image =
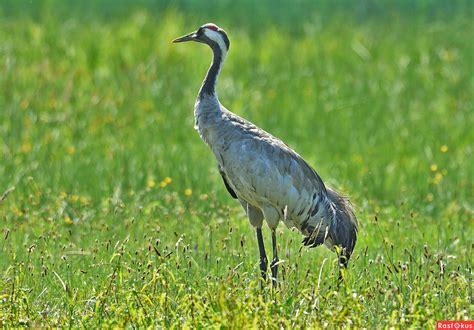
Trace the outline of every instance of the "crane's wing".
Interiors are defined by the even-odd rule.
[[[229,193],[232,197],[232,198],[236,199],[238,198],[235,192],[230,186],[228,182],[224,172],[223,171],[219,165],[218,168],[218,169],[220,173],[226,188]]]
[[[295,188],[300,194],[304,191],[313,194],[314,192],[326,194],[326,189],[322,180],[312,167],[298,154],[280,140],[272,136],[260,136],[259,139],[252,140],[251,144],[255,150],[253,154],[254,160],[254,166],[260,170],[263,177],[259,176],[255,176],[255,183],[263,185],[270,183],[264,177],[272,178],[272,182],[278,183],[281,188],[286,189]]]
[[[272,205],[280,211],[286,207],[290,217],[299,217],[306,213],[312,214],[311,207],[319,202],[327,194],[325,185],[319,176],[309,164],[299,155],[282,141],[242,118],[226,111],[224,115],[227,119],[221,127],[222,131],[219,141],[225,141],[225,143],[218,144],[212,148],[221,167],[226,185],[250,204],[257,206],[266,204]]]
[[[314,169],[297,153],[285,143],[264,130],[258,127],[249,121],[229,111],[223,107],[223,111],[227,121],[231,127],[223,127],[231,136],[229,140],[236,140],[241,150],[237,151],[236,158],[251,158],[244,161],[251,163],[259,163],[260,169],[264,168],[268,170],[268,166],[272,167],[282,175],[288,175],[293,176],[293,179],[300,182],[294,182],[298,189],[302,183],[310,184],[317,190],[326,194],[326,189],[324,183]],[[268,164],[269,160],[272,164]]]

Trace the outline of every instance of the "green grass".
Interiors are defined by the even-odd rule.
[[[46,1],[29,3],[8,2],[0,7],[0,101],[0,196],[7,190],[0,203],[0,327],[37,326],[91,326],[264,327],[434,327],[436,319],[472,319],[473,155],[473,29],[471,4],[445,5],[441,2],[420,1],[412,8],[409,2],[392,3],[387,12],[375,4],[344,7],[341,0],[333,11],[326,1],[308,8],[285,5],[266,11],[267,4],[236,7],[238,15],[232,16],[222,7],[213,8],[209,16],[192,1],[182,1],[177,8],[162,4],[128,9],[122,0],[117,8],[104,1],[97,14],[70,2],[71,13],[62,2]],[[199,44],[172,45],[170,39],[191,31],[206,21],[215,21],[227,30],[231,40],[230,54],[219,81],[218,93],[222,104],[286,141],[304,157],[327,182],[352,196],[361,225],[359,239],[343,285],[336,287],[338,270],[335,255],[324,249],[301,248],[301,235],[279,225],[278,238],[282,267],[279,290],[260,289],[256,238],[239,205],[229,197],[216,169],[214,159],[193,128],[193,104],[211,56],[210,50]],[[271,249],[268,230],[264,230],[268,253]],[[258,16],[249,15],[255,11],[263,14],[260,29]]]

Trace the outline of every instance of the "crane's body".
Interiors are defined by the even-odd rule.
[[[213,61],[199,92],[195,107],[195,126],[204,142],[210,147],[217,161],[219,171],[231,196],[239,200],[249,218],[250,222],[257,230],[257,238],[259,242],[261,275],[265,277],[267,262],[262,237],[261,229],[264,218],[272,231],[273,250],[274,258],[271,265],[273,278],[275,280],[278,260],[275,231],[280,219],[290,228],[297,228],[305,237],[302,243],[313,247],[324,244],[332,250],[336,246],[342,248],[339,252],[341,264],[346,265],[355,245],[357,234],[357,221],[351,205],[348,200],[326,186],[318,175],[304,159],[282,141],[228,110],[220,104],[215,91],[216,80],[226,56],[230,43],[224,31],[213,24],[205,24],[197,31],[175,40],[179,42],[192,40],[208,44],[213,50]]]
[[[314,170],[295,152],[281,141],[248,121],[232,113],[220,105],[220,111],[215,112],[213,120],[203,124],[198,120],[196,127],[204,141],[209,145],[215,156],[221,173],[228,186],[242,203],[246,203],[262,211],[267,221],[283,220],[287,227],[291,228],[295,227],[308,237],[318,225],[325,229],[320,232],[325,232],[333,217],[324,218],[325,213],[325,207],[321,207],[327,197],[327,192],[321,180]],[[198,99],[196,113],[200,114],[200,103]],[[271,228],[276,227],[277,223],[269,223]]]

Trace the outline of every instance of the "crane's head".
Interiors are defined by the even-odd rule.
[[[222,53],[226,53],[230,46],[230,42],[225,31],[216,25],[212,23],[208,23],[203,25],[197,30],[181,37],[177,38],[173,40],[174,43],[190,41],[194,41],[204,43],[208,45],[213,49],[219,49]]]

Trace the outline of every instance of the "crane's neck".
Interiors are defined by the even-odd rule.
[[[217,78],[219,74],[225,60],[227,54],[227,50],[223,49],[217,45],[211,46],[213,53],[213,57],[211,65],[202,84],[201,88],[199,92],[199,99],[203,99],[205,97],[215,97],[217,100],[217,95],[215,89]]]
[[[221,117],[222,109],[216,94],[215,88],[218,75],[226,57],[227,49],[222,43],[214,43],[210,45],[213,52],[213,56],[212,63],[202,84],[195,106],[195,127],[198,131],[202,139],[208,144],[215,138],[216,128],[222,119]]]

